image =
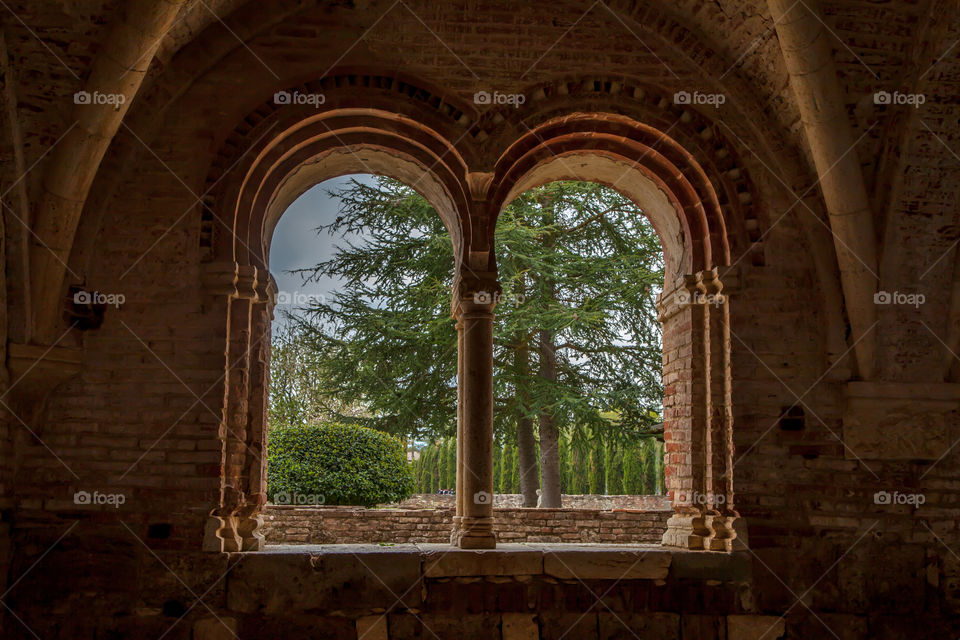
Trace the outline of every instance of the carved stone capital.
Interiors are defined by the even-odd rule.
[[[266,278],[262,277],[265,273],[259,273],[256,288],[257,301],[266,304],[271,313],[275,305],[278,291],[278,287],[276,282],[272,275],[266,273]]]
[[[719,305],[727,303],[727,297],[725,284],[718,275],[718,268],[687,274],[673,282],[671,286],[665,286],[657,301],[658,315],[660,321],[664,322],[678,313],[694,305]]]
[[[238,264],[234,262],[212,262],[201,265],[200,280],[205,294],[218,297],[233,297],[237,295]]]
[[[239,265],[237,268],[236,297],[240,299],[246,299],[256,301],[258,298],[258,271],[256,267],[252,265]]]
[[[698,288],[707,295],[719,295],[724,288],[724,286],[719,277],[717,267],[713,269],[702,271],[697,274]]]
[[[500,297],[502,290],[494,272],[480,272],[464,270],[458,273],[453,285],[453,297],[451,307],[451,312],[454,318],[460,319],[463,315],[473,313],[492,313]]]
[[[466,175],[466,180],[470,195],[473,200],[486,200],[491,189],[493,182],[494,174],[491,172],[471,172]]]

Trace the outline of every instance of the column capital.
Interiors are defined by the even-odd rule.
[[[502,290],[498,281],[496,272],[481,272],[463,269],[456,275],[453,286],[453,297],[451,305],[451,315],[458,320],[466,313],[492,313],[500,297]]]
[[[252,265],[238,265],[237,272],[236,293],[235,297],[255,301],[258,299],[258,271],[256,267]]]
[[[200,280],[204,291],[207,295],[233,297],[237,294],[237,271],[239,265],[235,262],[211,262],[201,265]]]
[[[694,305],[717,305],[724,304],[729,296],[731,289],[735,289],[738,280],[736,270],[729,267],[714,267],[714,268],[684,275],[677,279],[671,284],[665,284],[664,289],[658,298],[657,305],[660,322],[665,321],[677,313]],[[733,287],[728,286],[729,281],[733,283]]]
[[[257,301],[266,304],[271,313],[276,303],[278,288],[275,279],[269,273],[261,272],[258,276],[255,289]],[[263,277],[265,273],[266,277]]]

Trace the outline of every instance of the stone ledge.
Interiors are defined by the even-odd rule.
[[[671,551],[656,548],[637,550],[612,547],[593,548],[551,549],[544,554],[544,573],[562,579],[641,579],[664,580],[668,575],[673,555]]]
[[[676,579],[724,582],[744,582],[750,579],[750,559],[747,554],[685,550],[649,545],[566,544],[558,543],[502,543],[492,550],[463,550],[444,544],[425,543],[389,545],[367,544],[296,545],[268,545],[263,551],[234,554],[255,566],[254,575],[262,571],[271,574],[287,571],[292,575],[306,571],[328,571],[345,563],[378,576],[381,569],[393,577],[400,571],[408,584],[422,579],[484,577],[489,576],[547,576],[560,579],[621,580],[655,580]]]

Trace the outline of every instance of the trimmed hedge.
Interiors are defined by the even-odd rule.
[[[406,499],[413,493],[414,485],[403,447],[399,440],[383,432],[363,427],[337,424],[312,424],[314,425],[281,427],[270,431],[268,447],[268,499],[275,504],[317,504],[370,506]]]

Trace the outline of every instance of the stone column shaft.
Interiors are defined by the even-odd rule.
[[[496,547],[496,537],[493,531],[493,469],[492,456],[493,434],[493,311],[500,290],[493,275],[468,273],[465,278],[461,273],[455,286],[454,313],[458,320],[459,331],[458,430],[457,508],[460,516],[452,535],[453,543],[462,548],[477,549]]]

